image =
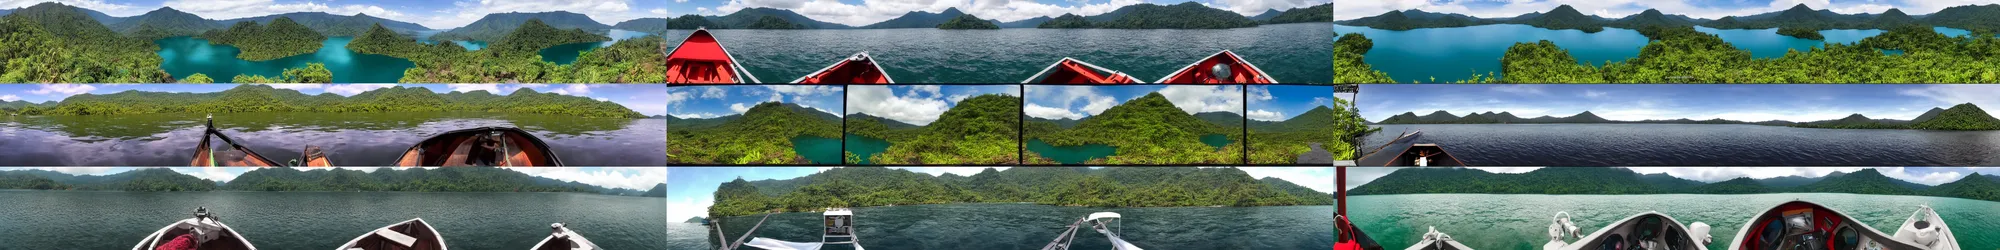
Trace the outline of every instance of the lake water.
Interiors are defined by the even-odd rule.
[[[390,166],[400,154],[423,139],[447,131],[488,126],[516,126],[542,139],[570,166],[660,166],[665,164],[665,122],[659,119],[593,118],[526,114],[420,113],[402,112],[398,113],[241,113],[215,114],[215,124],[226,135],[266,157],[281,162],[298,158],[306,145],[319,145],[336,166]],[[186,166],[203,135],[203,114],[142,114],[144,115],[0,117],[0,157],[11,165],[28,166]]]
[[[161,68],[176,78],[183,78],[196,73],[204,74],[220,83],[230,82],[236,75],[259,75],[269,77],[280,77],[285,69],[304,67],[310,63],[323,63],[333,74],[333,81],[339,83],[394,83],[401,79],[404,70],[415,66],[410,60],[380,55],[356,53],[346,49],[352,37],[330,37],[322,42],[322,46],[317,52],[264,61],[249,61],[236,58],[241,50],[229,45],[211,45],[204,39],[189,37],[173,37],[154,40],[162,49],[157,53],[163,60]]]
[[[864,51],[869,52],[894,79],[907,83],[1018,83],[1066,56],[1125,73],[1146,81],[1154,81],[1182,67],[1225,49],[1237,53],[1281,82],[1296,83],[1319,83],[1331,81],[1332,36],[1325,23],[1298,23],[1220,30],[1124,29],[1023,29],[981,30],[901,29],[815,30],[760,30],[732,29],[711,31],[745,68],[764,82],[787,82],[830,65],[847,56]],[[683,30],[665,36],[670,44],[677,44],[687,36]]]
[[[1601,66],[1609,62],[1636,57],[1649,40],[1634,30],[1609,28],[1597,33],[1586,33],[1576,30],[1552,30],[1517,24],[1500,24],[1464,27],[1419,29],[1404,31],[1391,31],[1358,26],[1334,25],[1334,31],[1341,34],[1360,33],[1373,40],[1374,45],[1364,59],[1373,69],[1387,73],[1399,82],[1425,81],[1448,81],[1468,79],[1474,74],[1496,74],[1500,72],[1500,61],[1507,49],[1517,43],[1534,43],[1540,40],[1548,40],[1565,49],[1581,64]],[[1739,49],[1749,50],[1755,58],[1780,58],[1790,50],[1806,51],[1816,47],[1822,47],[1826,42],[1853,43],[1865,38],[1881,34],[1883,30],[1823,30],[1824,41],[1801,39],[1777,34],[1775,29],[1748,30],[1744,29],[1724,30],[1696,26],[1697,31],[1715,34]],[[1967,35],[1970,31],[1936,26],[1935,31],[1951,36]]]
[[[1457,125],[1377,125],[1383,132],[1366,137],[1363,152],[1374,150],[1404,131],[1424,131],[1418,142],[1439,144],[1453,156],[1470,165],[1499,166],[1865,166],[1967,166],[2000,164],[2000,131],[1948,131],[1849,129],[1820,129],[1751,125],[1677,124],[1461,124]]]
[[[1233,142],[1226,135],[1220,134],[1209,134],[1199,137],[1200,141],[1207,145],[1214,147],[1218,150],[1224,147]]]
[[[643,37],[649,34],[643,32],[614,29],[610,29],[608,35],[614,40],[602,42],[573,43],[553,46],[549,48],[544,48],[537,53],[545,60],[563,65],[570,64],[579,58],[583,52],[589,51],[598,48],[607,47],[615,43],[626,39]],[[463,46],[466,44],[462,43],[459,45]]]
[[[842,140],[838,139],[804,135],[800,135],[789,139],[793,144],[793,148],[796,154],[805,158],[813,164],[842,164],[844,154],[842,151]],[[665,152],[663,149],[657,152]]]
[[[1567,211],[1582,233],[1588,234],[1620,219],[1642,212],[1658,211],[1685,224],[1701,222],[1711,225],[1713,241],[1707,247],[1713,250],[1727,249],[1737,230],[1755,214],[1778,204],[1796,199],[1817,203],[1843,213],[1889,235],[1922,204],[1932,206],[1952,229],[1964,249],[2000,249],[2000,238],[1980,237],[2000,230],[2000,202],[1937,197],[1808,193],[1802,194],[1711,195],[1672,194],[1662,195],[1505,195],[1471,194],[1370,195],[1349,197],[1350,218],[1355,225],[1387,249],[1399,249],[1417,243],[1428,227],[1434,227],[1473,249],[1537,249],[1548,240],[1546,231],[1555,212]]]
[[[1087,144],[1071,146],[1052,146],[1039,139],[1029,139],[1026,145],[1026,149],[1035,153],[1042,157],[1049,158],[1061,164],[1081,164],[1097,158],[1106,158],[1115,155],[1117,148],[1104,144]]]
[[[956,249],[960,250],[1037,249],[1059,236],[1068,225],[1093,212],[1116,212],[1122,215],[1122,238],[1140,247],[1150,249],[1327,249],[1333,245],[1332,206],[1116,208],[1063,207],[1028,204],[981,203],[854,208],[856,229],[863,246],[869,249]],[[819,212],[774,214],[751,236],[798,242],[819,242],[821,219]],[[672,249],[713,249],[717,244],[714,236],[697,223],[681,223],[687,218],[679,218],[667,227],[667,245]],[[1077,231],[1071,249],[1112,249],[1105,236],[1087,228]],[[763,217],[763,215],[724,218],[722,224],[727,237],[733,241]],[[1114,231],[1121,225],[1112,223]]]
[[[846,134],[844,137],[844,146],[846,151],[856,154],[860,157],[860,161],[851,164],[870,164],[869,158],[873,155],[885,151],[892,144],[885,140],[873,138],[852,134]]]
[[[0,190],[0,214],[9,220],[0,224],[0,242],[40,249],[126,249],[161,227],[189,217],[194,208],[205,206],[254,245],[262,249],[329,249],[376,228],[419,217],[434,226],[452,249],[528,249],[548,234],[548,224],[561,222],[602,247],[613,249],[662,249],[665,205],[664,198],[565,193],[273,192],[125,192]]]

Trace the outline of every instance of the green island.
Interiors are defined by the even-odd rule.
[[[1507,112],[1496,113],[1490,112],[1468,114],[1462,117],[1440,110],[1420,117],[1411,111],[1384,119],[1374,124],[1552,124],[1575,123],[1627,123],[1650,124],[1746,124],[1811,128],[1850,129],[1907,129],[1930,130],[2000,130],[2000,121],[1973,104],[1965,103],[1946,108],[1933,108],[1911,120],[1872,119],[1860,114],[1853,114],[1842,119],[1804,122],[1780,121],[1781,120],[1750,122],[1719,119],[1699,120],[1686,119],[1629,121],[1614,121],[1602,118],[1587,111],[1569,117],[1558,117],[1544,116],[1532,118],[1521,118]]]
[[[1885,176],[1873,168],[1846,173],[1837,172],[1821,177],[1790,176],[1762,179],[1743,177],[1712,183],[1705,183],[1662,174],[1640,174],[1625,168],[1575,167],[1546,167],[1519,174],[1493,173],[1475,169],[1457,168],[1414,168],[1400,169],[1350,190],[1349,195],[1372,195],[1450,193],[1497,194],[1747,194],[1778,193],[1837,193],[1950,197],[1992,201],[2000,201],[2000,178],[1974,173],[1955,181],[1934,186],[1912,183]]]
[[[204,33],[199,37],[206,39],[212,44],[230,45],[242,50],[236,57],[244,60],[259,61],[269,60],[314,52],[320,48],[326,37],[311,29],[295,22],[288,18],[280,17],[272,21],[267,25],[260,25],[254,22],[240,22],[226,29],[220,30],[211,30]]]
[[[1275,178],[1256,179],[1237,168],[1160,167],[1111,167],[1099,169],[1080,167],[1016,167],[1002,171],[988,168],[978,174],[963,176],[948,173],[940,176],[879,167],[842,167],[792,179],[747,181],[740,178],[721,184],[714,194],[714,204],[707,209],[711,218],[760,214],[768,212],[792,212],[817,211],[829,207],[848,207],[991,202],[1024,202],[1061,206],[1118,207],[1247,206],[1332,205],[1335,201],[1333,196]]]
[[[1048,21],[1042,23],[1036,26],[1037,28],[1056,29],[1092,28],[1091,24],[1084,17],[1073,14],[1066,13]]]
[[[999,29],[998,25],[986,20],[980,19],[975,16],[968,14],[960,15],[936,26],[939,29]]]
[[[887,141],[890,146],[882,152],[867,156],[866,161],[861,156],[849,151],[844,153],[847,164],[976,164],[995,165],[1020,163],[1020,133],[1018,129],[1022,116],[1020,97],[992,94],[987,94],[968,98],[958,102],[933,122],[924,126],[918,126],[861,113],[851,114],[844,118],[845,133]]]
[[[529,19],[502,40],[488,48],[476,51],[468,51],[454,43],[441,43],[427,44],[394,33],[388,29],[377,26],[348,44],[348,48],[359,53],[377,54],[409,59],[416,65],[405,71],[401,82],[564,82],[587,83],[644,82],[664,82],[664,55],[657,51],[664,38],[654,35],[617,41],[610,46],[585,52],[571,65],[559,65],[543,60],[537,52],[541,49],[560,44],[609,41],[609,38],[579,29],[562,30],[542,23],[537,19]]]
[[[69,97],[53,105],[0,105],[0,111],[24,115],[70,116],[175,113],[315,112],[338,113],[363,112],[414,112],[469,111],[567,115],[581,117],[629,118],[645,118],[640,114],[616,103],[581,97],[549,93],[539,93],[525,87],[502,97],[485,91],[437,93],[422,87],[395,87],[376,89],[345,97],[329,93],[306,95],[296,90],[280,89],[267,85],[244,84],[221,92],[203,93],[127,91],[109,94],[81,94]]]
[[[1778,28],[1777,34],[1811,40],[1824,40],[1824,36],[1820,34],[1818,30],[1806,28],[1790,27]]]
[[[345,169],[302,169],[280,167],[249,170],[230,181],[218,183],[163,168],[148,168],[107,175],[77,175],[38,169],[0,170],[0,189],[136,191],[332,191],[363,192],[571,192],[631,196],[664,197],[664,184],[657,185],[651,190],[644,191],[621,188],[606,188],[570,181],[563,181],[533,176],[503,168],[476,167],[427,169],[423,168],[381,168],[369,172]]]
[[[1365,121],[1347,100],[1334,98],[1333,107],[1318,106],[1298,116],[1282,121],[1265,121],[1249,120],[1249,136],[1248,155],[1250,164],[1296,164],[1300,156],[1314,151],[1311,145],[1318,144],[1322,152],[1330,155],[1330,160],[1356,160],[1356,147],[1350,143],[1355,140],[1380,131],[1379,127],[1366,126]]]
[[[792,103],[764,102],[749,108],[742,114],[703,119],[684,119],[668,116],[667,121],[667,151],[669,164],[816,164],[795,151],[793,138],[805,136],[824,138],[841,138],[841,117]],[[838,164],[838,162],[819,162],[823,164]]]
[[[1209,121],[1226,119],[1205,119],[1186,113],[1156,91],[1107,109],[1096,115],[1077,120],[1073,126],[1063,126],[1054,121],[1036,118],[1027,119],[1022,123],[1023,137],[1041,141],[1052,146],[1105,145],[1116,148],[1115,154],[1104,158],[1094,159],[1081,164],[1241,164],[1244,160],[1243,119],[1218,122]],[[1026,164],[1046,165],[1059,163],[1030,150],[1024,150]],[[1230,142],[1219,148],[1204,143],[1199,137],[1220,134]]]

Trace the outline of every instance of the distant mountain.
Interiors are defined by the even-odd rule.
[[[807,107],[794,103],[782,103],[780,106],[794,111],[793,112],[802,114],[823,120],[838,123],[843,120],[838,116],[818,109]],[[751,113],[746,110],[746,114]]]
[[[1612,21],[1606,26],[1630,29],[1637,29],[1642,27],[1655,26],[1667,27],[1690,26],[1694,26],[1696,23],[1684,17],[1674,17],[1668,16],[1655,9],[1648,9],[1643,12]]]
[[[1875,169],[1865,169],[1851,173],[1836,172],[1820,177],[1791,176],[1761,179],[1743,177],[1712,183],[1702,183],[1662,174],[1650,174],[1642,175],[1624,168],[1580,167],[1547,167],[1520,174],[1496,173],[1466,168],[1412,168],[1400,169],[1348,191],[1353,195],[1416,194],[1429,193],[1524,194],[1644,194],[1667,193],[1724,194],[1749,194],[1811,192],[1896,195],[1923,195],[2000,201],[2000,178],[1975,173],[1956,181],[1932,187],[1884,176]]]
[[[1930,120],[1935,118],[1946,109],[1940,108],[1935,108],[1935,107],[1927,111],[1911,120],[1909,121],[1913,123],[1918,123]]]
[[[818,21],[788,10],[758,7],[760,8],[746,8],[725,16],[706,16],[708,22],[717,24],[722,27],[708,27],[712,29],[729,28],[748,28],[764,16],[772,16],[782,19],[787,22],[800,25],[807,29],[842,29],[853,28],[852,26]],[[687,18],[685,16],[676,19]]]
[[[1593,33],[1602,31],[1605,24],[1603,20],[1598,17],[1585,15],[1568,5],[1562,5],[1544,14],[1529,18],[1512,20],[1511,23],[1524,24],[1536,27],[1558,30],[1565,29],[1576,29],[1588,33]]]
[[[1985,5],[1969,5],[1950,7],[1925,16],[1920,21],[1933,25],[1969,30],[1983,30],[1991,32],[2000,32],[2000,18],[1993,18],[2000,15],[2000,4],[1989,4]]]
[[[1589,111],[1585,111],[1578,114],[1566,117],[1558,117],[1544,116],[1526,119],[1519,118],[1508,112],[1497,113],[1489,112],[1472,114],[1462,117],[1457,116],[1445,111],[1439,110],[1423,116],[1418,116],[1410,112],[1390,117],[1376,123],[1381,124],[1480,124],[1503,123],[1611,123],[1615,122],[1597,116]]]
[[[670,30],[669,23],[674,19],[662,18],[638,18],[617,23],[611,26],[613,29],[617,29],[644,32],[651,34],[665,34]],[[697,15],[688,15],[697,17],[701,18]]]
[[[1301,114],[1285,120],[1273,122],[1250,120],[1250,129],[1260,131],[1298,131],[1320,129],[1331,129],[1327,126],[1338,124],[1335,120],[1337,116],[1336,111],[1325,106],[1318,106]]]
[[[1510,113],[1496,113],[1490,112],[1470,114],[1462,117],[1440,110],[1427,115],[1419,116],[1412,112],[1395,115],[1374,123],[1377,124],[1495,124],[1518,123],[1532,124],[1541,123],[1636,123],[1659,124],[1746,124],[1816,128],[1853,129],[1913,129],[1936,130],[2000,130],[2000,119],[1995,118],[1973,104],[1967,103],[1953,106],[1949,109],[1935,108],[1911,121],[1888,119],[1875,119],[1859,114],[1854,114],[1840,119],[1808,122],[1774,121],[1750,122],[1718,119],[1694,120],[1684,118],[1669,120],[1613,121],[1599,117],[1587,111],[1568,117],[1555,117],[1547,116],[1525,119],[1518,118]]]
[[[933,13],[922,11],[912,11],[898,17],[869,25],[862,26],[861,28],[874,29],[913,28],[934,28],[952,19],[966,14],[955,8],[949,8],[939,13]]]
[[[158,38],[178,36],[192,36],[201,34],[209,30],[220,29],[226,27],[213,20],[206,19],[199,16],[169,8],[163,7],[144,14],[127,18],[120,22],[108,26],[110,29],[129,36],[151,38]]]
[[[1054,19],[1047,16],[1038,17],[1009,22],[996,22],[1000,28],[1035,28],[1044,23]]]
[[[218,189],[218,183],[163,168],[147,168],[106,175],[75,175],[53,171],[32,169],[0,171],[0,189],[78,190],[156,191],[210,191]]]
[[[1066,118],[1060,119],[1050,119],[1034,117],[1030,117],[1024,116],[1024,122],[1047,122],[1052,123],[1056,125],[1061,128],[1066,129],[1075,127],[1080,121],[1080,120]]]
[[[844,119],[851,121],[856,121],[865,120],[878,122],[886,126],[886,128],[892,130],[899,129],[918,128],[919,126],[891,119],[870,115],[866,113],[856,113],[847,115]]]
[[[659,183],[639,196],[646,197],[666,197],[666,187],[665,183]]]
[[[1909,128],[1933,130],[2000,130],[2000,121],[1978,107],[1970,103],[1966,103],[1953,106],[1940,112],[1931,118],[1913,124]]]
[[[1765,185],[1755,179],[1744,177],[1741,177],[1729,180],[1700,186],[1690,190],[1691,193],[1710,194],[1751,194],[1768,193],[1775,192],[1773,188]]]
[[[1798,190],[1808,192],[1820,192],[1843,193],[1905,195],[1917,194],[1917,191],[1928,187],[1923,185],[1913,183],[1885,176],[1873,169],[1865,169],[1836,177],[1826,177],[1821,181],[1798,187]]]
[[[1073,14],[1066,13],[1058,17],[1047,20],[1036,25],[1035,28],[1054,28],[1058,29],[1081,28],[1091,28],[1092,26],[1090,22],[1084,17]]]
[[[679,118],[668,115],[666,126],[677,129],[698,129],[716,126],[732,121],[741,117],[740,113],[730,115],[711,118]]]
[[[1928,189],[1931,195],[1993,201],[2000,201],[2000,177],[1973,173],[1957,181],[1939,185]]]
[[[240,22],[268,23],[273,20],[281,17],[291,19],[295,22],[328,36],[336,36],[357,37],[363,34],[374,25],[378,23],[388,29],[400,34],[412,34],[419,31],[426,31],[431,29],[418,24],[370,16],[362,12],[351,16],[345,16],[319,12],[297,12],[282,14],[223,20],[217,22],[222,26],[228,26]]]
[[[1765,186],[1780,188],[1791,188],[1805,185],[1821,181],[1823,178],[1844,175],[1844,173],[1837,172],[1827,176],[1819,177],[1786,176],[1762,179],[1757,179],[1758,183]]]
[[[1257,15],[1252,16],[1248,16],[1249,19],[1259,21],[1266,21],[1271,19],[1283,13],[1275,9],[1269,9],[1267,11]]]
[[[1869,19],[1870,25],[1877,27],[1897,27],[1918,24],[1918,20],[1910,16],[1898,9],[1892,8],[1877,16],[1870,20]]]
[[[700,223],[706,220],[702,217],[696,216],[698,217],[693,217],[684,222],[685,223]]]
[[[1232,112],[1218,111],[1214,111],[1212,112],[1203,112],[1194,114],[1194,117],[1207,122],[1226,127],[1243,127],[1246,120],[1244,116]]]
[[[1460,14],[1449,14],[1424,12],[1420,10],[1395,10],[1374,16],[1336,22],[1337,24],[1355,26],[1364,26],[1372,28],[1390,30],[1408,30],[1424,28],[1463,27],[1492,23],[1473,17]],[[1538,16],[1539,12],[1534,14]]]
[[[999,29],[998,22],[981,19],[973,15],[967,14],[960,15],[935,26],[937,29]]]
[[[563,11],[527,13],[514,12],[489,14],[474,22],[465,26],[431,36],[430,40],[438,41],[467,40],[497,42],[530,20],[537,19],[549,26],[562,30],[579,29],[600,35],[607,33],[611,26],[600,23],[582,14]]]
[[[1165,6],[1148,3],[1144,3],[1125,6],[1111,12],[1086,18],[1097,28],[1130,29],[1216,29],[1250,27],[1258,26],[1259,22],[1229,11],[1213,8],[1194,2],[1186,2],[1178,4]]]
[[[1272,24],[1315,22],[1330,22],[1334,21],[1332,15],[1332,3],[1330,3],[1303,8],[1295,8],[1287,10],[1277,15],[1259,21]],[[1266,12],[1265,16],[1271,13]],[[1261,17],[1265,15],[1257,15]]]

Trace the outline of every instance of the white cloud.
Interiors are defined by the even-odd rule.
[[[632,5],[633,0],[487,0],[471,1],[454,1],[453,6],[423,19],[405,21],[413,21],[435,29],[445,29],[465,26],[489,14],[496,13],[520,12],[527,13],[565,11],[583,14],[600,23],[610,24],[638,18],[650,16],[651,14],[633,10]]]
[[[1499,85],[1491,87],[1492,91],[1517,94],[1525,94],[1540,95],[1546,93],[1541,85],[1523,84],[1513,84],[1511,85]]]
[[[555,90],[549,91],[549,93],[577,96],[585,96],[590,93],[592,88],[590,84],[566,84]]]
[[[692,93],[679,91],[670,91],[665,95],[666,105],[671,109],[678,110],[679,106],[675,106],[675,104],[684,102],[692,97]]]
[[[666,168],[652,167],[621,167],[619,168],[507,168],[507,169],[535,176],[566,181],[573,181],[591,185],[609,188],[622,188],[646,191],[666,182]]]
[[[980,173],[989,167],[965,167],[955,166],[953,167],[891,167],[889,168],[906,170],[919,173],[929,174],[933,176],[941,176],[945,173],[949,173],[961,176],[971,176]],[[990,167],[998,171],[1004,171],[1010,167]]]
[[[227,182],[232,180],[241,174],[240,172],[231,172],[229,170],[234,168],[216,167],[185,167],[181,168],[170,168],[171,170],[206,180]]]
[[[1089,102],[1080,109],[1084,112],[1091,115],[1101,114],[1103,111],[1120,104],[1111,97],[1107,96],[1092,96],[1088,98]]]
[[[1260,179],[1265,178],[1276,178],[1312,189],[1320,192],[1333,193],[1335,184],[1335,168],[1331,167],[1237,167],[1252,177]]]
[[[35,167],[27,169],[35,169],[52,171],[75,175],[105,175],[127,171],[130,169],[118,168],[94,167]],[[6,169],[0,169],[1,170],[10,170],[14,168],[8,168]]]
[[[688,218],[699,217],[707,218],[706,209],[714,204],[712,200],[709,196],[700,196],[696,197],[677,197],[681,199],[673,200],[669,200],[667,204],[667,212],[671,222],[679,222]],[[668,197],[671,199],[675,197]]]
[[[22,100],[23,99],[19,97],[20,96],[8,94],[10,95],[0,95],[0,102],[10,102]]]
[[[1190,114],[1206,112],[1226,112],[1242,114],[1244,106],[1242,91],[1238,86],[1202,86],[1178,85],[1165,87],[1158,92],[1178,107]]]
[[[671,11],[667,10],[663,8],[656,8],[648,11],[650,13],[658,15],[672,15]],[[674,0],[678,3],[685,3],[686,0]]]
[[[1024,108],[1024,114],[1031,117],[1050,119],[1062,119],[1066,118],[1071,119],[1080,119],[1084,117],[1084,115],[1059,108],[1054,108],[1042,106],[1032,103],[1028,103]]]
[[[848,87],[848,99],[845,110],[848,114],[863,113],[921,126],[926,125],[938,119],[949,107],[949,103],[942,99],[938,99],[939,85],[928,85],[913,87],[902,96],[898,96],[887,86],[871,86],[857,85]],[[924,93],[930,93],[930,97],[922,97]]]
[[[947,98],[945,98],[951,102],[956,103],[968,98],[972,96],[965,94],[959,94],[957,95],[953,95]]]
[[[364,92],[377,89],[393,87],[398,86],[395,84],[331,84],[325,85],[324,89],[326,92],[333,93],[344,96],[350,96]]]
[[[598,97],[600,98],[594,98],[594,100],[601,101],[607,101],[610,99],[606,98]]]
[[[1285,117],[1282,112],[1270,111],[1260,109],[1258,110],[1251,110],[1247,115],[1248,119],[1263,121],[1282,121]]]
[[[0,9],[11,9],[27,7],[45,2],[54,2],[72,6],[94,10],[115,16],[129,16],[138,15],[151,10],[138,7],[131,5],[107,2],[98,0],[0,0]]]
[[[1993,98],[2000,95],[2000,87],[1981,85],[1966,85],[1934,84],[1902,90],[1898,93],[1902,95],[1921,97],[1935,101],[1934,105],[1945,107],[1956,104],[1969,103],[1985,108],[2000,107],[2000,98]]]
[[[717,87],[711,86],[709,87],[702,87],[704,88],[703,92],[700,97],[708,99],[719,99],[727,97],[727,92],[721,87]]]
[[[47,95],[57,97],[66,97],[86,93],[96,89],[96,87],[88,84],[40,84],[38,89],[29,91],[30,93],[40,95]]]
[[[838,94],[842,91],[840,87],[822,85],[762,85],[774,92],[789,95],[816,96],[822,96]]]
[[[1268,86],[1252,86],[1248,88],[1248,94],[1253,101],[1266,101],[1274,99],[1274,97],[1270,92]]]
[[[737,114],[745,113],[751,106],[747,106],[743,103],[735,103],[730,106],[730,109]]]
[[[1599,91],[1591,90],[1585,90],[1583,96],[1587,98],[1594,98],[1592,99],[1604,97],[1608,95],[1608,93]]]
[[[201,16],[205,18],[220,20],[261,16],[299,12],[323,12],[340,15],[353,15],[359,13],[364,13],[368,15],[393,19],[407,17],[402,13],[378,6],[353,4],[349,5],[330,5],[326,3],[312,2],[278,3],[273,0],[174,0],[163,3],[164,6]]]
[[[446,86],[454,91],[465,92],[480,91],[482,90],[490,93],[505,94],[500,92],[498,84],[449,84]]]
[[[702,119],[709,118],[714,118],[722,116],[712,113],[690,113],[688,114],[669,114],[672,116],[680,118]]]

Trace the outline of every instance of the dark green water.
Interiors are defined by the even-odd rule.
[[[790,139],[796,154],[803,157],[815,164],[841,164],[843,160],[842,145],[842,140],[838,139],[804,135],[800,135]],[[664,153],[664,149],[658,151]],[[661,141],[665,141],[663,137]]]
[[[1214,147],[1219,150],[1224,147],[1233,142],[1226,135],[1220,134],[1208,134],[1200,137],[1199,140],[1205,144]]]
[[[1726,249],[1741,226],[1755,214],[1787,201],[1802,200],[1817,203],[1845,214],[1887,234],[1892,234],[1922,203],[1932,206],[1954,232],[1964,249],[2000,249],[2000,238],[1980,237],[2000,230],[2000,202],[1938,197],[1809,193],[1783,194],[1731,195],[1503,195],[1469,194],[1371,195],[1349,197],[1349,211],[1356,226],[1386,248],[1397,249],[1416,243],[1428,227],[1433,227],[1474,249],[1539,249],[1547,240],[1547,229],[1555,212],[1567,211],[1583,233],[1593,232],[1615,221],[1641,212],[1658,211],[1684,224],[1702,222],[1712,226],[1710,249]]]
[[[1111,146],[1103,144],[1088,144],[1073,146],[1052,146],[1038,139],[1030,139],[1027,143],[1026,148],[1030,151],[1063,164],[1080,164],[1096,158],[1106,158],[1115,154],[1117,149]]]
[[[756,30],[742,29],[710,30],[743,66],[764,82],[788,81],[822,68],[857,52],[868,51],[896,81],[908,83],[1018,83],[1064,57],[1070,57],[1129,74],[1148,82],[1154,81],[1186,65],[1225,49],[1233,51],[1284,83],[1321,83],[1331,81],[1332,32],[1327,23],[1271,24],[1248,28],[1209,30],[1192,29],[1186,30],[1162,29],[1138,30],[1110,29],[1031,29],[972,30],[908,29],[809,30]],[[674,45],[687,36],[682,30],[664,36]]]
[[[401,78],[404,70],[414,66],[409,60],[381,55],[355,53],[345,49],[352,37],[331,37],[322,42],[322,46],[317,52],[264,61],[249,61],[236,58],[241,50],[229,45],[211,45],[204,39],[189,37],[172,37],[154,41],[162,48],[157,54],[164,60],[160,67],[176,78],[183,78],[196,73],[204,74],[220,83],[230,82],[236,75],[259,75],[267,77],[279,77],[285,69],[304,67],[310,63],[323,63],[333,74],[333,81],[339,83],[395,83]]]
[[[869,164],[868,158],[875,154],[885,151],[892,144],[885,140],[873,138],[852,134],[847,134],[844,136],[845,150],[859,156],[861,160],[857,164]]]
[[[581,57],[582,53],[593,50],[597,48],[607,47],[621,40],[646,36],[649,34],[643,32],[611,29],[608,36],[615,40],[603,42],[597,42],[575,43],[558,45],[543,49],[537,52],[543,59],[561,65],[565,65],[570,64]],[[466,44],[461,43],[462,46]]]
[[[402,152],[423,139],[445,131],[490,126],[511,126],[523,129],[543,140],[569,166],[659,166],[665,164],[665,122],[659,119],[595,118],[526,114],[386,112],[382,113],[240,113],[214,114],[215,124],[223,133],[261,155],[281,162],[298,158],[306,145],[319,145],[336,166],[390,166]],[[38,116],[0,117],[0,155],[0,159],[10,159],[8,165],[20,166],[186,166],[203,135],[203,114],[141,114],[109,116]]]
[[[920,249],[999,250],[1038,249],[1059,236],[1067,225],[1093,212],[1116,212],[1122,215],[1122,238],[1145,249],[1327,249],[1333,245],[1332,206],[1116,208],[1063,207],[1027,204],[983,203],[854,208],[859,241],[868,249]],[[819,212],[774,214],[751,236],[798,242],[818,242],[821,233]],[[671,223],[667,228],[667,247],[673,249],[713,249],[717,244],[714,236],[697,223]],[[1085,229],[1076,232],[1072,249],[1112,249],[1104,235]],[[730,240],[739,237],[763,216],[723,218],[723,228]]]
[[[371,230],[413,218],[421,218],[434,226],[451,249],[528,249],[548,234],[549,223],[561,222],[601,246],[610,249],[662,249],[665,202],[659,198],[563,193],[405,193],[383,192],[121,192],[0,190],[0,216],[8,219],[0,225],[0,242],[40,249],[128,249],[149,234],[173,222],[187,218],[196,207],[205,206],[259,249],[330,249]]]

